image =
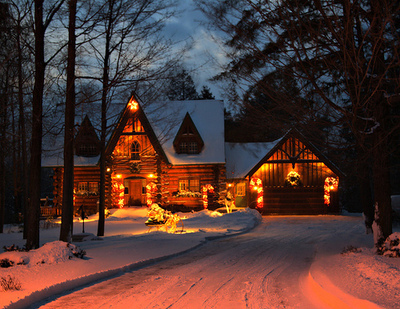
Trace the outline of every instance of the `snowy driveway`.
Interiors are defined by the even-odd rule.
[[[64,308],[68,307],[79,308],[323,308],[323,304],[318,302],[318,297],[308,283],[311,266],[317,262],[339,254],[347,245],[368,246],[365,235],[360,234],[360,226],[351,218],[337,220],[333,217],[266,217],[261,224],[249,233],[239,236],[212,241],[197,249],[185,254],[145,268],[130,272],[115,278],[91,285],[73,292],[35,308]],[[353,282],[354,291],[345,291],[351,294],[360,293],[359,298],[368,299],[368,289],[363,293],[362,282]],[[338,278],[334,283],[345,286],[346,278]],[[337,263],[331,267],[323,265],[334,275]],[[375,308],[373,304],[366,302],[366,307]],[[315,277],[321,276],[316,268]],[[349,260],[348,264],[357,259],[356,257]],[[382,294],[388,290],[382,287]],[[342,303],[337,306],[343,308]]]

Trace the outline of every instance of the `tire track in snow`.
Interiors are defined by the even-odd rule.
[[[210,242],[197,249],[178,257],[141,269],[123,275],[76,291],[40,308],[58,308],[62,307],[89,308],[83,302],[97,308],[188,308],[192,309],[205,308],[315,308],[303,294],[302,281],[308,274],[316,252],[333,238],[348,235],[348,231],[339,231],[335,225],[335,219],[322,217],[319,221],[305,217],[268,217],[263,219],[263,223],[247,234]],[[110,297],[104,300],[105,294]],[[97,302],[98,306],[92,305]]]

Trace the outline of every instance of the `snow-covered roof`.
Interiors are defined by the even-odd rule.
[[[223,101],[215,100],[190,100],[186,101],[154,102],[143,108],[146,115],[170,163],[174,165],[185,165],[215,163],[225,163],[224,134],[224,106]],[[187,112],[189,114],[200,135],[204,142],[204,147],[199,154],[177,154],[173,146],[173,142]]]
[[[63,154],[62,152],[57,152],[50,156],[42,156],[42,166],[45,167],[59,167],[64,165]],[[74,166],[78,167],[79,166],[96,166],[99,161],[100,157],[100,156],[89,157],[85,157],[79,156],[74,155]]]
[[[274,147],[280,142],[282,138],[276,140],[271,142],[247,143],[225,143],[226,167],[226,175],[228,179],[244,178],[247,174],[255,165],[259,163],[262,158]]]
[[[144,104],[143,109],[168,159],[169,163],[176,165],[206,164],[217,163],[225,163],[224,134],[224,106],[223,101],[215,100],[190,100],[186,101],[174,101],[152,102],[148,104]],[[189,113],[200,135],[204,142],[204,147],[200,154],[177,154],[173,146],[173,141],[181,125],[186,113]],[[42,157],[42,166],[47,167],[52,167],[63,166],[63,151],[64,133],[58,135],[46,138],[44,144],[44,149]],[[99,157],[82,157],[74,156],[74,162],[75,166],[93,166],[97,164]],[[89,117],[98,132],[99,128],[98,121],[92,121],[92,118],[97,119],[95,113],[90,113]],[[117,121],[117,117],[113,117],[113,121],[109,121],[109,123]],[[76,122],[83,120],[76,116]],[[124,109],[119,104],[120,112]]]

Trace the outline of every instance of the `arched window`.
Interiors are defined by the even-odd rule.
[[[138,141],[134,141],[131,146],[131,159],[134,160],[140,160],[140,145]]]

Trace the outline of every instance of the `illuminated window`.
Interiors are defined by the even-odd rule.
[[[136,119],[134,122],[134,132],[144,132],[144,130],[142,126],[140,121]]]
[[[237,196],[245,196],[246,191],[245,188],[245,183],[238,183],[236,187],[237,192]]]
[[[78,185],[78,191],[88,191],[88,183],[86,182],[79,182]]]
[[[140,146],[139,142],[135,141],[134,141],[131,146],[131,159],[134,160],[140,160]]]
[[[179,181],[179,191],[185,191],[200,192],[200,183],[199,179],[182,179],[180,180]]]
[[[89,192],[97,193],[98,191],[98,182],[89,182]]]
[[[183,180],[179,180],[179,191],[185,191],[189,190],[189,180],[187,179]]]
[[[126,124],[124,129],[123,131],[124,133],[128,133],[133,132],[133,121],[131,117],[129,120],[128,118],[127,124]]]

